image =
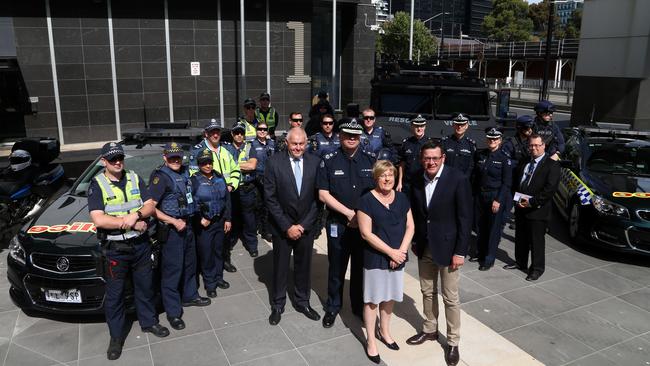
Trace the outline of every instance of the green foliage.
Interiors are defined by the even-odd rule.
[[[564,28],[565,38],[580,38],[580,33],[582,18],[582,9],[576,9],[573,13],[571,18]]]
[[[547,0],[543,0],[542,2],[530,5],[528,11],[528,16],[533,22],[533,35],[541,39],[546,39],[548,21],[549,1]],[[554,16],[553,38],[557,39],[564,38],[579,38],[582,10],[576,10],[573,14],[572,19],[564,26],[560,23],[560,19],[555,12]]]
[[[528,5],[526,1],[522,0],[493,0],[493,9],[491,13],[485,17],[482,26],[484,31],[488,36],[488,38],[498,41],[528,41],[531,37],[531,33],[533,29],[533,22],[528,16]]]
[[[401,59],[408,59],[410,31],[410,15],[405,12],[396,12],[393,20],[385,22],[382,26],[384,33],[379,35],[376,42],[376,48],[379,53],[385,55],[393,55],[397,56]],[[430,33],[422,21],[415,19],[413,30],[413,59],[417,60],[419,50],[420,62],[428,61],[436,57],[437,45],[435,38]]]

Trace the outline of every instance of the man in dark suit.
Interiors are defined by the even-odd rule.
[[[309,304],[311,289],[310,277],[312,252],[317,213],[317,200],[316,177],[320,160],[316,155],[304,154],[308,138],[301,128],[293,127],[286,136],[287,152],[273,155],[267,162],[264,178],[265,203],[269,213],[271,234],[273,239],[273,284],[271,304],[272,311],[268,322],[273,326],[279,323],[286,301],[287,278],[292,249],[294,254],[294,301],[296,310],[314,321],[320,320],[320,316]]]
[[[515,240],[515,257],[516,263],[504,266],[505,269],[518,269],[527,270],[528,274],[526,280],[535,281],[542,275],[545,269],[545,236],[552,209],[552,198],[557,188],[560,177],[560,166],[558,162],[550,158],[545,152],[545,143],[540,135],[532,134],[527,142],[530,153],[531,159],[528,163],[520,163],[516,173],[515,190],[519,195],[515,209],[515,221],[516,225]],[[528,261],[529,251],[531,255],[531,264],[528,268]]]
[[[445,359],[448,365],[456,365],[459,360],[460,303],[458,290],[459,268],[463,265],[468,249],[472,223],[472,195],[469,180],[461,171],[445,166],[445,155],[440,144],[430,141],[421,146],[420,161],[423,169],[413,177],[410,197],[415,226],[413,250],[418,257],[418,264],[425,319],[422,331],[407,340],[407,344],[418,345],[428,340],[438,340],[438,323],[437,283],[439,275],[447,325],[447,346],[445,350]]]

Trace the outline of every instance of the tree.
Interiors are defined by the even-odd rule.
[[[528,16],[528,3],[524,0],[493,0],[493,9],[490,14],[485,17],[482,26],[484,31],[488,36],[488,38],[498,41],[528,41],[531,36],[531,32],[533,28],[533,22]]]
[[[397,56],[400,59],[408,59],[409,53],[410,23],[410,15],[405,12],[397,12],[392,20],[385,22],[382,26],[384,33],[379,35],[376,42],[376,49],[380,54]],[[419,58],[421,62],[431,60],[436,56],[437,44],[435,39],[430,33],[422,21],[415,19],[413,30],[413,59],[417,60],[419,51]]]
[[[580,38],[580,33],[582,18],[582,9],[577,9],[573,11],[573,12],[571,17],[567,23],[564,29],[565,34],[565,38]]]
[[[550,2],[548,0],[544,0],[536,4],[530,4],[528,11],[528,16],[533,22],[533,35],[545,40],[546,38],[548,21],[549,7]],[[561,23],[556,11],[554,13],[554,24],[553,35],[556,39],[565,37],[565,29]]]

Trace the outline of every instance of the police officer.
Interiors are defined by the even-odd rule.
[[[291,112],[289,116],[289,128],[277,139],[276,144],[276,151],[283,152],[287,150],[287,145],[286,138],[289,129],[297,127],[302,128],[303,122],[303,116],[301,112]]]
[[[503,143],[502,148],[503,152],[511,159],[513,166],[517,166],[518,162],[529,161],[530,157],[528,149],[528,139],[532,132],[532,128],[534,124],[532,116],[527,115],[522,115],[517,118],[516,123],[516,135],[508,137]]]
[[[250,98],[246,98],[243,104],[243,109],[244,115],[239,118],[238,122],[244,126],[245,130],[245,140],[250,142],[256,138],[256,127],[258,123],[256,116],[256,103],[254,99]]]
[[[221,143],[221,125],[216,119],[212,119],[210,123],[204,128],[204,140],[192,148],[190,152],[190,170],[193,174],[199,170],[196,158],[206,147],[213,152],[213,169],[222,175],[226,182],[229,192],[235,191],[239,186],[241,173],[239,165],[229,151]],[[224,270],[231,272],[236,272],[236,267],[231,263],[230,256],[230,250],[224,252]]]
[[[314,153],[320,157],[324,157],[325,155],[335,151],[340,147],[340,142],[338,134],[333,131],[335,122],[333,116],[329,114],[326,114],[322,116],[320,124],[322,130],[309,137],[310,152]]]
[[[546,152],[549,157],[554,160],[559,160],[559,155],[562,154],[565,148],[565,141],[560,129],[553,121],[553,114],[555,111],[555,105],[549,101],[545,100],[542,100],[534,106],[534,110],[536,113],[536,117],[534,123],[533,132],[541,136],[546,146]]]
[[[197,157],[199,172],[191,177],[193,196],[198,208],[198,213],[195,217],[195,223],[198,254],[200,261],[204,284],[208,297],[213,298],[217,296],[217,288],[228,289],[230,284],[223,279],[223,250],[225,234],[229,232],[231,227],[231,207],[230,194],[225,180],[222,175],[213,169],[213,156],[212,151],[206,148]]]
[[[258,124],[264,122],[268,129],[268,136],[273,137],[275,136],[275,131],[279,117],[277,112],[274,107],[270,107],[270,93],[265,92],[260,95],[259,100],[260,105],[255,111],[255,117],[258,122]]]
[[[161,291],[163,305],[170,325],[177,330],[185,329],[185,322],[181,319],[183,311],[181,307],[196,306],[206,306],[211,303],[210,299],[199,296],[196,278],[197,269],[195,237],[192,228],[192,217],[195,213],[196,207],[193,197],[188,167],[182,165],[184,153],[182,148],[179,144],[173,142],[165,145],[163,153],[164,164],[153,171],[150,180],[149,189],[156,208],[156,216],[159,222],[158,230],[164,230],[167,234],[162,238]]]
[[[364,130],[360,142],[363,149],[367,151],[371,152],[377,156],[380,150],[385,149],[389,150],[393,148],[389,133],[387,132],[380,126],[375,127],[376,117],[375,111],[371,108],[367,108],[362,111],[362,121]],[[395,155],[390,150],[388,153],[391,157]]]
[[[486,129],[487,148],[480,151],[476,154],[476,162],[473,174],[473,181],[475,196],[475,217],[478,223],[477,259],[479,263],[479,270],[487,271],[494,265],[496,254],[502,231],[502,219],[507,200],[512,200],[510,189],[512,181],[512,166],[511,161],[500,148],[502,140],[502,132],[495,128]]]
[[[252,148],[256,156],[257,161],[255,171],[255,176],[254,183],[257,191],[256,212],[257,229],[260,235],[267,241],[271,241],[271,236],[268,230],[267,223],[268,213],[264,201],[263,177],[266,161],[275,151],[275,142],[268,137],[269,131],[268,125],[264,122],[260,121],[257,128],[257,137],[252,143]]]
[[[256,200],[256,188],[254,184],[255,172],[257,161],[256,151],[252,149],[252,143],[243,140],[246,127],[241,123],[237,123],[231,130],[233,137],[233,143],[226,145],[226,149],[230,152],[239,165],[242,175],[240,184],[238,189],[232,192],[232,206],[233,226],[231,231],[226,237],[227,244],[225,250],[229,251],[224,255],[230,259],[230,253],[239,238],[243,245],[249,253],[251,257],[257,257],[258,253],[257,242],[257,235],[256,231],[257,227],[255,214]]]
[[[396,190],[400,192],[403,192],[408,195],[410,186],[410,180],[421,167],[420,160],[420,148],[430,139],[425,137],[426,123],[426,119],[419,115],[417,117],[411,120],[411,130],[412,136],[404,139],[398,153],[400,162],[398,167],[399,175]]]
[[[92,179],[88,192],[88,207],[92,221],[95,225],[105,259],[105,295],[104,310],[110,336],[107,358],[111,360],[119,359],[126,336],[125,318],[124,289],[128,273],[132,273],[137,317],[143,332],[149,332],[158,337],[165,337],[169,335],[169,329],[159,324],[155,308],[152,278],[151,252],[147,227],[147,219],[154,214],[154,204],[142,179],[133,171],[124,172],[124,151],[121,145],[111,142],[102,146],[100,162],[105,169]]]
[[[319,169],[318,178],[319,198],[328,206],[329,214],[326,227],[328,247],[329,268],[328,275],[328,295],[323,322],[324,327],[329,328],[334,324],[336,317],[342,306],[343,288],[348,259],[351,259],[350,295],[352,312],[361,317],[363,306],[362,271],[363,263],[363,244],[358,227],[355,210],[360,196],[375,187],[372,172],[374,161],[374,156],[360,147],[360,139],[363,129],[356,119],[345,118],[340,126],[340,135],[341,147],[334,152],[324,156]]]
[[[454,134],[443,138],[442,145],[446,156],[445,165],[453,167],[462,171],[468,179],[473,172],[474,156],[476,149],[476,145],[475,141],[465,136],[466,132],[469,127],[469,118],[461,113],[457,113],[453,118],[453,122]]]

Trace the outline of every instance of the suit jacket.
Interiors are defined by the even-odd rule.
[[[303,155],[303,165],[301,191],[299,196],[290,159],[287,151],[270,156],[266,163],[263,182],[265,198],[265,204],[269,213],[272,234],[286,236],[286,232],[291,225],[298,224],[302,225],[306,233],[313,233],[318,210],[317,206],[318,196],[316,181],[317,172],[320,160],[317,156],[307,153]]]
[[[424,172],[420,170],[413,178],[410,194],[412,212],[414,217],[415,229],[414,241],[416,245],[415,249],[417,256],[421,257],[426,247],[430,250],[434,263],[443,266],[449,266],[453,255],[465,256],[467,254],[471,232],[472,220],[472,194],[469,180],[462,172],[449,166],[445,166],[440,177],[428,207],[426,201]]]
[[[523,162],[519,165],[515,174],[516,178],[513,186],[513,190],[532,196],[530,202],[531,208],[521,208],[517,206],[515,210],[517,215],[524,215],[527,219],[538,220],[549,220],[552,209],[552,198],[558,186],[561,173],[560,168],[560,164],[546,155],[540,162],[538,167],[534,171],[532,178],[529,184],[526,188],[521,188],[520,183],[525,173],[525,168],[528,162]]]

